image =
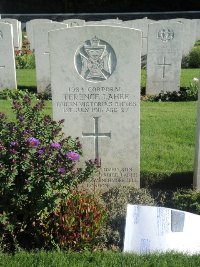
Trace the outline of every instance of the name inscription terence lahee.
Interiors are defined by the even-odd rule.
[[[56,103],[57,108],[61,108],[64,113],[74,113],[78,112],[85,113],[83,112],[103,113],[103,112],[107,113],[128,112],[130,107],[136,106],[136,102],[130,100],[130,94],[122,93],[120,87],[86,87],[88,88],[80,87],[69,87],[67,91],[63,96],[63,100]]]

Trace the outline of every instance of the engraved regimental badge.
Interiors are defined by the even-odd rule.
[[[174,37],[174,31],[172,29],[166,28],[164,29],[159,30],[157,38],[164,42],[166,42],[171,41]]]
[[[117,61],[115,53],[113,49],[108,43],[104,41],[99,39],[95,36],[90,40],[85,41],[85,42],[82,46],[77,49],[75,56],[75,67],[80,76],[84,79],[91,82],[98,82],[106,80],[111,76],[114,71],[115,70]]]

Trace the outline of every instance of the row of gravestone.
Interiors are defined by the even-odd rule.
[[[34,50],[36,59],[36,68],[37,88],[38,92],[46,91],[51,88],[50,66],[48,32],[56,29],[72,27],[80,25],[111,25],[121,27],[138,28],[142,33],[142,44],[141,55],[145,56],[147,53],[147,73],[146,94],[157,94],[162,91],[178,91],[180,87],[180,82],[181,64],[182,56],[187,54],[199,37],[196,30],[199,20],[177,19],[156,22],[147,18],[143,19],[123,22],[119,20],[107,20],[99,22],[86,22],[83,20],[66,20],[61,23],[43,19],[38,19],[27,22],[26,27],[27,35],[30,42],[31,49]],[[8,65],[12,68],[9,72],[2,68],[0,74],[5,77],[9,77],[7,82],[1,84],[0,88],[16,88],[16,78],[14,58],[12,56]],[[20,40],[21,33],[16,31],[19,27],[17,20],[11,19],[5,19],[0,23],[7,22],[12,23],[13,33],[15,31],[14,40]],[[14,49],[18,49],[21,47],[21,43],[17,45],[17,41],[15,41]],[[2,46],[7,46],[6,41],[2,42]],[[8,46],[7,49],[13,50],[12,46]],[[4,51],[2,48],[2,53],[5,57]],[[2,34],[4,29],[0,29]],[[14,54],[11,50],[10,55]],[[6,65],[1,62],[2,66]]]
[[[34,49],[36,58],[36,66],[37,88],[38,92],[45,91],[51,87],[50,80],[49,46],[48,39],[48,31],[68,27],[94,25],[107,25],[133,28],[141,30],[142,34],[142,44],[141,55],[143,56],[147,55],[147,71],[146,94],[157,94],[163,91],[179,91],[180,87],[181,64],[182,56],[187,55],[193,46],[195,42],[199,37],[197,33],[197,24],[198,20],[180,19],[164,20],[156,22],[145,17],[144,19],[132,20],[133,21],[109,20],[88,22],[76,19],[66,20],[61,23],[45,20],[33,20],[28,22],[26,27],[28,38],[31,43],[31,48]]]
[[[142,49],[141,53],[143,56],[147,53],[147,73],[146,94],[156,94],[162,91],[178,91],[180,87],[180,83],[181,63],[182,55],[186,55],[199,37],[197,29],[197,25],[200,20],[178,19],[168,20],[156,22],[147,18],[143,19],[123,22],[119,20],[106,20],[99,22],[86,22],[83,20],[74,19],[66,20],[61,23],[43,19],[37,19],[27,22],[26,27],[28,38],[30,42],[31,49],[35,51],[36,61],[37,90],[40,92],[50,89],[51,85],[49,55],[48,31],[81,25],[113,25],[123,27],[137,28],[142,31]],[[5,77],[9,77],[8,80],[1,84],[0,88],[16,88],[16,76],[13,56],[6,62],[10,62],[9,66],[11,67],[10,71],[6,71],[7,66],[1,62],[1,70],[1,75]],[[14,19],[3,19],[0,23],[11,23],[13,30],[14,49],[21,49],[21,39],[22,34],[19,30],[21,23]],[[2,42],[2,46],[7,46],[6,41]],[[8,45],[7,50],[12,49],[12,47]],[[4,51],[2,48],[2,53],[5,57]],[[13,55],[12,51],[8,54]],[[3,35],[3,30],[0,31]]]
[[[56,25],[54,31],[43,32],[46,42],[42,41],[44,38],[34,39],[34,45],[41,40],[40,46],[47,45],[43,51],[49,60],[50,79],[52,93],[53,115],[55,120],[65,119],[64,130],[67,135],[80,138],[83,145],[84,161],[90,159],[96,159],[99,167],[94,179],[88,182],[85,186],[104,190],[115,185],[122,185],[140,186],[140,91],[142,36],[142,31],[127,27],[103,25],[93,25],[74,27],[65,27],[59,30],[56,26],[61,24],[50,22],[45,25]],[[162,50],[166,46],[172,58],[182,54],[182,48],[173,47],[172,43],[181,42],[175,38],[181,35],[181,23],[173,23],[173,33],[165,34],[161,33],[160,29],[168,29],[168,22],[151,24],[156,35],[156,41],[152,51],[155,55],[162,55],[161,62],[158,66],[161,70],[163,81],[166,76],[168,61]],[[194,180],[194,185],[199,186],[198,171]],[[197,152],[195,168],[198,170],[198,150]],[[7,29],[10,24],[2,23]]]

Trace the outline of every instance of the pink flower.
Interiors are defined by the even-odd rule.
[[[51,148],[58,149],[62,148],[60,147],[62,146],[58,143],[52,143],[51,146]]]
[[[79,154],[75,152],[70,151],[70,153],[69,151],[66,155],[69,160],[75,161],[79,160]]]
[[[33,137],[29,137],[27,140],[28,145],[32,147],[37,147],[39,144],[39,140]]]

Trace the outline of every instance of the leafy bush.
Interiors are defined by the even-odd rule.
[[[48,217],[45,225],[44,225],[47,243],[50,242],[50,244],[55,244],[63,249],[82,250],[94,248],[94,247],[98,242],[97,236],[102,226],[106,219],[106,209],[101,205],[98,202],[94,195],[89,194],[85,192],[74,191],[66,201],[61,203],[57,210],[51,214],[49,218]]]
[[[125,221],[127,204],[144,204],[153,205],[154,201],[147,189],[138,189],[131,187],[120,186],[120,187],[113,188],[106,192],[102,195],[102,199],[107,207],[108,213],[108,220],[105,226],[101,230],[100,238],[102,239],[101,248],[110,248],[118,250],[118,249],[122,249],[123,245],[123,241],[125,225]]]
[[[32,100],[26,94],[22,99],[19,95],[17,100],[13,100],[13,108],[16,118],[16,122],[7,122],[6,117],[3,113],[0,113],[0,237],[6,245],[15,246],[17,242],[20,247],[39,247],[43,245],[43,236],[39,228],[42,220],[48,217],[59,205],[62,201],[66,201],[70,194],[71,190],[91,176],[95,169],[95,164],[91,161],[86,162],[85,168],[78,168],[77,163],[79,158],[82,154],[81,144],[78,138],[64,137],[62,130],[62,126],[63,120],[58,122],[52,121],[50,117],[43,114],[43,109],[44,105],[43,101]]]
[[[18,50],[16,53],[15,59],[16,61],[16,68],[19,69],[34,69],[35,67],[35,57],[31,50],[24,49],[22,50]]]
[[[179,190],[178,191],[173,193],[172,198],[168,201],[167,205],[172,208],[179,209],[185,211],[191,212],[193,213],[200,214],[200,191],[190,189],[186,190]]]
[[[0,91],[0,99],[6,99],[4,100],[13,99],[17,99],[26,95],[30,95],[28,96],[33,97],[35,96],[38,100],[51,100],[52,98],[52,97],[51,93],[44,91],[46,92],[41,92],[37,93],[29,92],[28,90],[12,89],[14,90],[6,89],[2,89],[4,90]]]
[[[188,56],[188,66],[191,68],[199,68],[200,66],[200,46],[195,46],[197,47],[194,47],[191,51]]]

